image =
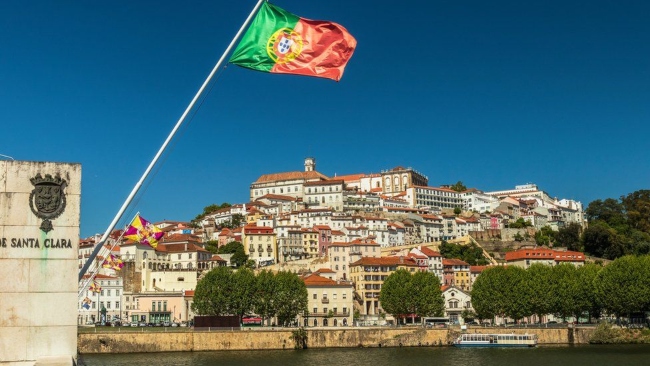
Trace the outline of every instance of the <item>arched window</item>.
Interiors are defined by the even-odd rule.
[[[333,326],[337,326],[337,319],[334,319],[333,322]]]
[[[323,326],[328,326],[328,319],[324,318],[326,319],[323,319]]]
[[[316,319],[314,319],[313,324],[313,326],[317,327],[318,325],[318,320]]]

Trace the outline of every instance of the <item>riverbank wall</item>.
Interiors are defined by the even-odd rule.
[[[187,351],[256,350],[273,350],[292,349],[296,346],[293,337],[294,329],[269,330],[263,329],[253,330],[164,332],[110,332],[78,333],[78,352],[82,354],[111,353],[164,352]],[[329,329],[306,329],[307,348],[398,347],[448,346],[460,333],[460,329],[430,329],[406,327],[402,328],[351,328]],[[537,334],[539,344],[587,344],[594,328],[502,329],[477,328],[466,330],[471,333]]]

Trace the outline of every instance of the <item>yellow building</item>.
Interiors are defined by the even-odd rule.
[[[412,259],[401,256],[399,257],[363,257],[357,261],[350,264],[350,275],[355,287],[355,297],[361,305],[360,313],[366,320],[377,319],[381,309],[381,305],[379,302],[379,296],[383,282],[392,273],[399,269],[405,269],[410,272],[415,273],[418,269],[418,264]]]
[[[254,260],[259,267],[277,263],[278,258],[277,241],[276,235],[271,227],[247,225],[243,228],[242,239],[242,243],[244,247],[245,254],[249,255],[249,259]]]
[[[332,327],[343,326],[351,326],[353,319],[353,286],[351,282],[345,281],[338,281],[323,277],[315,273],[303,278],[308,292],[308,312],[307,316],[300,316],[299,321],[301,325],[308,326]]]

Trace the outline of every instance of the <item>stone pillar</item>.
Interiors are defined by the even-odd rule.
[[[40,162],[0,161],[0,363],[20,365],[71,365],[77,354],[78,261],[81,179],[81,164]]]

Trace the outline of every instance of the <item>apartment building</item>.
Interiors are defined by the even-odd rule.
[[[403,256],[399,257],[364,257],[350,264],[350,275],[352,280],[355,285],[355,292],[360,308],[360,313],[365,320],[378,319],[381,309],[381,305],[379,301],[379,296],[382,284],[389,275],[399,269],[404,269],[414,274],[418,269],[417,263],[413,260]]]
[[[298,321],[303,326],[326,327],[330,327],[351,326],[353,319],[353,284],[347,281],[335,280],[321,276],[317,273],[315,273],[303,278],[308,294],[308,313],[299,315]]]

